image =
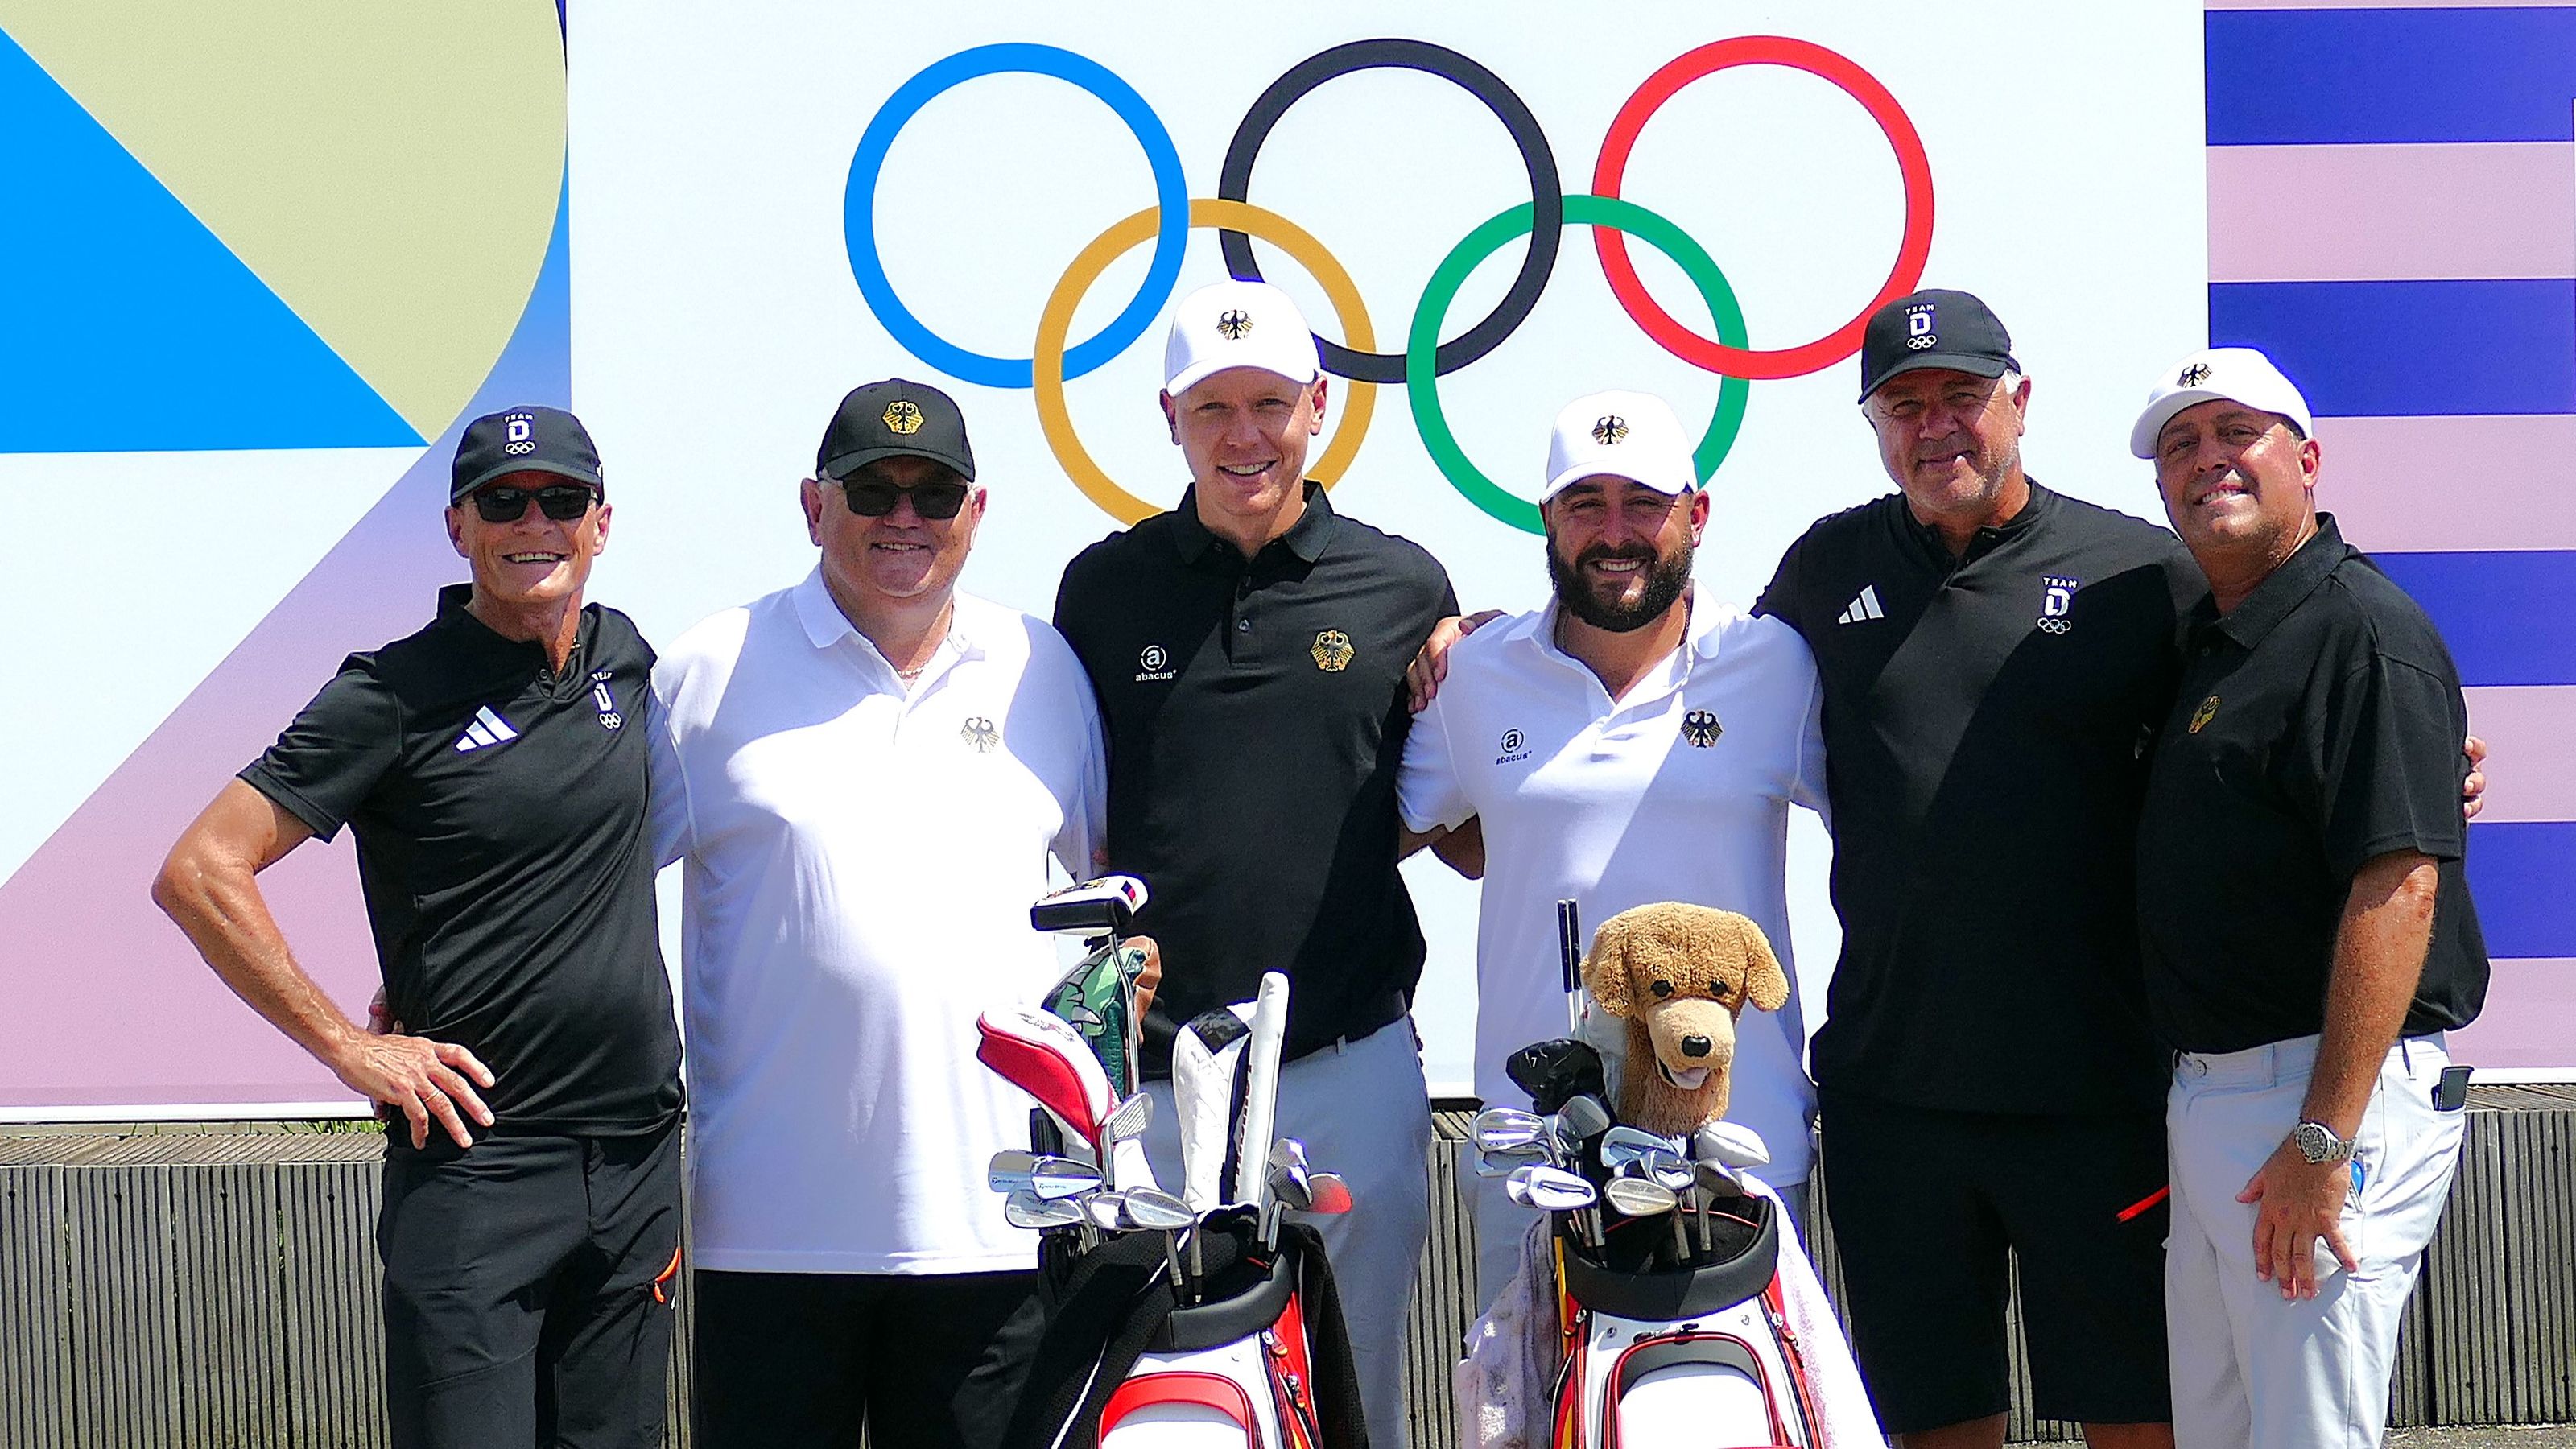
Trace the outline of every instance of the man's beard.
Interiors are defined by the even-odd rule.
[[[1562,559],[1551,537],[1546,552],[1551,586],[1562,608],[1586,624],[1614,633],[1632,632],[1656,621],[1680,598],[1690,583],[1695,547],[1687,542],[1666,557],[1643,548],[1613,549],[1597,544],[1569,563]],[[1583,564],[1629,558],[1650,559],[1643,592],[1633,605],[1602,604],[1581,571]]]

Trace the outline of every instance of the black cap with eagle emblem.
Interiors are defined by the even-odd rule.
[[[888,379],[854,388],[840,403],[818,449],[816,477],[838,481],[866,463],[890,456],[916,456],[944,465],[970,483],[976,476],[962,413],[951,397],[934,386],[902,379]]]

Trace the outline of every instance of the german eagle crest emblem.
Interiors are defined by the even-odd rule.
[[[882,416],[882,422],[889,432],[897,435],[908,436],[918,431],[925,419],[920,407],[908,400],[898,399],[888,404]]]
[[[1355,656],[1355,650],[1347,634],[1338,630],[1325,630],[1317,634],[1310,652],[1319,670],[1326,672],[1340,672],[1346,669]]]
[[[980,753],[990,753],[998,746],[1000,739],[999,731],[988,717],[972,716],[964,720],[960,729],[960,737],[963,742]]]
[[[2213,694],[2202,701],[2195,711],[2188,725],[2188,733],[2196,734],[2211,721],[2221,704],[2220,696]]]
[[[1253,321],[1247,313],[1239,308],[1223,312],[1217,319],[1215,325],[1219,333],[1229,341],[1239,340],[1253,329]]]
[[[1714,712],[1703,709],[1694,709],[1685,714],[1682,724],[1682,732],[1687,743],[1694,747],[1705,748],[1713,746],[1722,734],[1722,724]]]
[[[2208,380],[2212,371],[2208,364],[2196,362],[2184,368],[2177,378],[2176,386],[2182,388],[2196,387]]]

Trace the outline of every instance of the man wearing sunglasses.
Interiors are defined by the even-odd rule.
[[[357,1092],[391,1110],[377,1243],[384,1260],[387,1401],[395,1445],[659,1444],[679,1233],[679,1043],[656,931],[646,803],[651,651],[624,615],[582,600],[611,519],[595,449],[578,420],[553,408],[518,407],[470,422],[455,456],[446,528],[473,581],[441,591],[437,618],[420,632],[348,661],[266,753],[231,782],[174,846],[153,893],[229,987]],[[254,877],[309,838],[352,827],[384,981],[385,1031],[355,1025],[297,963]]]
[[[894,379],[853,390],[835,411],[800,499],[818,565],[801,583],[704,620],[670,648],[656,674],[655,831],[657,859],[685,862],[684,993],[692,1049],[696,1443],[707,1447],[857,1443],[861,1423],[878,1449],[940,1449],[998,1441],[1039,1319],[1015,1315],[1033,1288],[1034,1235],[1009,1227],[984,1179],[993,1152],[1028,1146],[1027,1098],[974,1061],[977,1017],[991,1007],[1034,1006],[1059,971],[1052,945],[1029,927],[1028,904],[1047,889],[1049,857],[1088,877],[1107,784],[1098,715],[1079,662],[1049,625],[955,588],[987,506],[957,405],[934,387]]]

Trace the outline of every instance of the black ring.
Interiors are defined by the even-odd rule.
[[[1261,144],[1291,105],[1328,80],[1356,71],[1377,68],[1411,68],[1449,80],[1477,98],[1502,121],[1523,156],[1531,183],[1533,214],[1529,245],[1517,277],[1493,311],[1465,333],[1436,347],[1434,375],[1445,375],[1482,358],[1508,337],[1533,310],[1550,276],[1562,238],[1563,194],[1556,162],[1538,120],[1516,93],[1480,63],[1455,51],[1420,40],[1381,38],[1348,43],[1320,52],[1287,71],[1257,99],[1239,125],[1224,158],[1216,194],[1224,200],[1247,203],[1250,175]],[[1357,381],[1398,384],[1404,380],[1404,355],[1354,350],[1317,336],[1325,371]],[[1219,241],[1230,275],[1241,280],[1263,280],[1246,234],[1220,228]]]

